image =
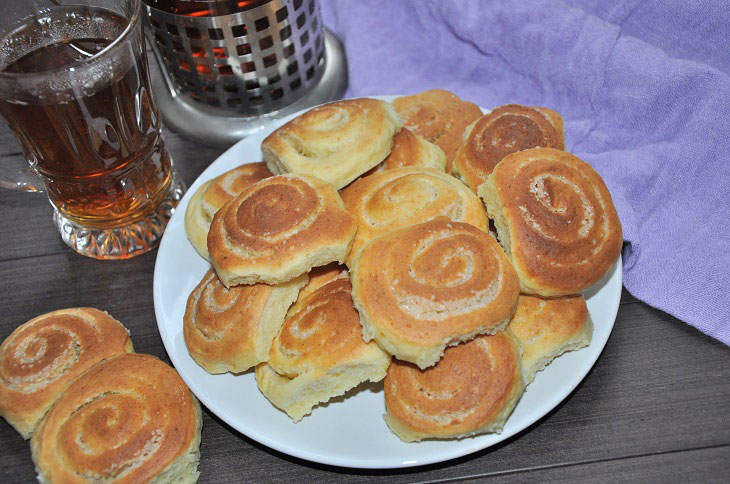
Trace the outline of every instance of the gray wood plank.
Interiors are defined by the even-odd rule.
[[[490,476],[475,476],[463,479],[463,481],[479,480],[480,482],[519,483],[530,482],[553,483],[571,482],[594,483],[617,482],[664,483],[726,483],[730,470],[730,446],[721,446],[684,452],[680,460],[675,453],[670,453],[640,456],[622,459],[583,463],[537,469],[529,469]]]

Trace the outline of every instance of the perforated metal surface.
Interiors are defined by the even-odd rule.
[[[171,13],[170,1],[148,0],[148,26],[154,45],[176,91],[215,111],[251,116],[272,112],[294,103],[314,88],[321,77],[325,62],[325,52],[319,7],[315,0],[283,0],[226,2],[199,0],[195,1],[177,0],[173,3],[182,7],[171,10],[186,14]],[[222,10],[226,14],[214,15]]]

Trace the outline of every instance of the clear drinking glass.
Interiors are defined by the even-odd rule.
[[[140,0],[36,0],[32,1],[0,0],[4,14],[0,18],[0,112],[19,141],[30,169],[37,177],[22,178],[22,170],[1,166],[0,186],[46,192],[54,210],[54,221],[64,241],[78,253],[99,259],[124,259],[144,253],[156,246],[169,219],[184,191],[184,187],[176,175],[161,135],[161,120],[151,93]]]

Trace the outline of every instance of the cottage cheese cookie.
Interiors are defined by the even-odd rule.
[[[410,442],[430,438],[459,438],[482,433],[500,432],[524,390],[523,374],[521,369],[519,344],[508,329],[495,335],[479,336],[472,340],[447,349],[443,357],[436,365],[425,370],[421,370],[411,364],[396,360],[392,362],[384,382],[386,410],[385,419],[390,429],[403,441]]]
[[[445,171],[450,172],[452,162],[461,143],[464,132],[467,126],[483,114],[481,110],[476,104],[462,100],[452,93],[444,90],[434,89],[411,95],[398,98],[393,101],[393,106],[403,120],[404,126],[408,128],[428,141],[437,145],[444,151],[447,163]]]
[[[39,422],[64,390],[76,377],[98,362],[116,355],[134,351],[127,331],[121,324],[106,313],[94,308],[70,308],[51,312],[37,317],[17,327],[0,346],[0,413],[25,439],[29,438]]]
[[[105,482],[134,483],[138,482],[193,483],[198,477],[200,434],[202,423],[200,405],[175,370],[153,356],[138,354],[124,354],[97,364],[72,383],[48,413],[31,440],[32,457],[41,482]]]
[[[362,340],[359,316],[352,303],[350,282],[345,272],[308,295],[296,304],[292,314],[287,318],[272,345],[268,361],[256,367],[256,380],[261,391],[272,403],[283,410],[296,422],[311,412],[313,407],[343,393],[365,381],[379,381],[383,379],[391,357],[374,343],[367,343]]]
[[[369,241],[356,256],[352,266],[353,299],[361,316],[364,340],[369,341],[373,339],[383,348],[397,358],[411,362],[423,368],[436,364],[446,347],[472,338],[479,334],[491,334],[501,331],[507,324],[517,304],[519,285],[515,272],[507,257],[494,239],[485,232],[469,224],[454,222],[444,217],[431,221],[393,231]]]
[[[277,129],[262,142],[261,150],[268,168],[275,174],[294,173],[316,176],[330,184],[336,189],[340,189],[384,160],[391,150],[394,135],[401,127],[401,120],[390,104],[374,99],[363,98],[334,102],[313,108]]]
[[[405,167],[381,172],[359,179],[341,192],[342,198],[349,212],[357,218],[358,230],[347,261],[350,265],[356,253],[367,241],[377,236],[402,227],[418,224],[444,215],[455,221],[468,223],[484,231],[488,231],[488,222],[485,209],[479,198],[459,181],[444,172],[432,169]]]
[[[213,269],[207,272],[188,298],[183,323],[183,332],[186,345],[191,357],[209,373],[243,372],[267,359],[271,343],[283,322],[288,309],[297,298],[299,290],[307,281],[307,275],[302,275],[288,282],[277,285],[258,284],[233,286],[228,289],[219,280]]]
[[[314,177],[303,175],[289,174],[272,177],[252,185],[218,211],[214,217],[208,236],[208,247],[213,266],[222,283],[227,287],[239,284],[250,284],[261,282],[272,284],[280,284],[307,272],[313,267],[327,264],[334,261],[343,262],[349,251],[357,229],[356,221],[345,209],[339,194],[328,184]]]
[[[622,246],[622,234],[621,225],[609,192],[601,178],[589,164],[566,152],[548,148],[536,148],[508,155],[496,167],[485,183],[479,187],[479,194],[485,201],[490,218],[494,220],[500,242],[511,258],[520,279],[522,292],[549,297],[578,294],[599,281],[615,263]]]
[[[523,350],[522,361],[527,383],[532,382],[537,372],[542,370],[554,359],[567,351],[579,349],[590,344],[593,327],[584,296],[578,296],[555,299],[546,299],[525,295],[520,295],[517,308],[508,327],[520,342]]]
[[[390,153],[383,163],[383,169],[387,170],[396,168],[409,166],[413,167],[430,168],[445,171],[446,163],[446,158],[442,149],[419,135],[406,128],[402,128],[395,136],[393,146]]]
[[[204,183],[192,196],[187,207],[185,217],[185,228],[188,238],[193,246],[200,255],[209,260],[207,245],[207,235],[214,215],[223,205],[249,186],[272,175],[263,162],[258,162],[240,166]]]
[[[465,183],[475,192],[502,158],[509,154],[531,148],[542,147],[564,149],[563,120],[557,112],[543,107],[531,107],[511,104],[499,107],[475,121],[468,127],[451,169],[451,173]]]

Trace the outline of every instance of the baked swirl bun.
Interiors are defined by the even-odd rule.
[[[386,411],[385,420],[391,430],[403,441],[410,442],[430,438],[459,438],[477,434],[493,432],[499,433],[524,391],[523,373],[521,368],[519,343],[508,329],[495,335],[482,335],[468,342],[447,349],[443,357],[435,366],[422,370],[409,363],[393,360],[384,382]]]
[[[290,306],[286,316],[289,317],[299,310],[306,303],[308,296],[316,291],[321,287],[337,279],[344,278],[349,280],[349,273],[344,265],[336,263],[331,263],[327,265],[313,268],[308,274],[308,280],[304,286],[300,289],[298,295],[294,304]]]
[[[433,365],[440,359],[446,346],[469,340],[479,334],[492,334],[502,330],[507,324],[517,304],[519,285],[514,269],[495,239],[483,231],[469,224],[454,222],[444,216],[431,221],[393,231],[369,241],[355,257],[351,270],[354,303],[360,313],[363,329],[363,336],[366,341],[374,339],[383,348],[397,358],[411,362],[423,368]]]
[[[434,89],[395,99],[392,104],[403,121],[404,126],[442,149],[446,157],[446,171],[450,172],[451,164],[461,143],[464,132],[467,126],[483,114],[481,110],[476,104],[462,100],[452,93],[441,89]]]
[[[402,128],[395,136],[393,146],[390,153],[383,162],[383,168],[387,170],[400,167],[413,166],[411,167],[433,168],[441,171],[445,171],[446,163],[446,158],[442,149],[406,128]]]
[[[72,308],[55,311],[41,315],[17,327],[0,346],[0,413],[25,439],[29,438],[40,421],[62,392],[76,377],[98,362],[119,354],[134,351],[127,331],[121,324],[106,313],[94,308]]]
[[[258,284],[233,286],[228,289],[219,280],[213,269],[207,272],[188,298],[183,321],[183,334],[188,351],[193,359],[209,373],[242,372],[266,360],[271,343],[283,322],[289,306],[296,300],[299,290],[308,280],[305,274],[285,283],[277,285]]]
[[[208,236],[208,247],[212,263],[220,279],[227,288],[235,285],[262,282],[270,284],[280,284],[307,272],[313,267],[327,264],[334,261],[343,262],[348,253],[357,228],[355,220],[345,209],[339,194],[328,184],[314,177],[304,175],[288,174],[269,178],[252,185],[226,204],[215,214]]]
[[[185,217],[185,229],[189,240],[198,253],[205,258],[209,259],[207,244],[207,236],[211,222],[215,213],[228,201],[237,195],[247,187],[272,175],[263,162],[258,162],[239,166],[201,185],[191,198],[187,207]]]
[[[367,343],[362,340],[359,316],[352,303],[350,283],[346,272],[341,276],[322,286],[297,303],[295,311],[288,317],[272,344],[268,361],[256,367],[256,380],[261,391],[274,405],[283,410],[296,422],[311,412],[314,406],[342,394],[365,381],[378,381],[383,380],[391,357],[374,343]]]
[[[346,263],[350,266],[357,251],[370,239],[393,230],[431,220],[439,216],[446,216],[455,221],[468,223],[484,231],[488,231],[488,221],[484,207],[478,197],[460,182],[450,175],[436,169],[405,167],[376,173],[358,180],[340,192],[342,198],[348,211],[358,220],[358,230]]]
[[[31,440],[32,457],[41,482],[165,482],[188,483],[197,481],[201,422],[200,406],[175,370],[153,356],[140,354],[125,354],[107,360],[89,369],[68,387],[40,425]]]
[[[555,299],[546,299],[522,294],[519,299],[517,309],[508,327],[520,342],[523,350],[522,362],[527,384],[533,381],[536,373],[544,368],[554,359],[567,351],[579,349],[590,344],[593,327],[584,296],[578,296]]]
[[[562,117],[556,112],[545,107],[531,107],[512,104],[499,107],[475,121],[467,128],[463,141],[457,153],[450,172],[465,183],[475,192],[502,158],[511,153],[537,147],[564,149],[564,134]]]
[[[549,297],[578,294],[600,280],[614,264],[622,247],[621,225],[609,192],[600,176],[586,163],[567,152],[548,148],[536,148],[508,155],[496,167],[485,183],[479,187],[479,194],[485,201],[490,218],[494,219],[500,242],[511,258],[520,279],[522,292]]]
[[[390,104],[374,99],[363,98],[333,102],[313,108],[277,129],[263,141],[261,147],[264,159],[269,169],[275,174],[296,173],[316,176],[329,183],[336,189],[340,189],[359,176],[383,161],[391,150],[394,135],[401,128],[401,121]]]

